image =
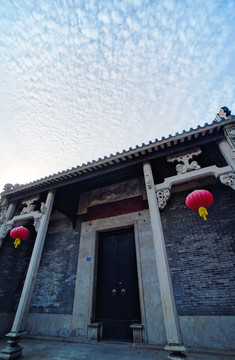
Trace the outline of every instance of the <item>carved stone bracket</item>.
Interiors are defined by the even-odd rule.
[[[43,214],[45,214],[47,209],[47,208],[44,202],[41,202],[40,212]]]
[[[198,147],[186,152],[179,153],[175,155],[167,157],[167,161],[170,162],[178,161],[180,163],[176,165],[176,168],[177,174],[183,174],[189,171],[196,170],[201,168],[200,165],[198,165],[197,161],[193,161],[190,163],[189,164],[189,160],[193,158],[193,156],[198,156],[202,152],[200,148]]]
[[[6,214],[8,206],[8,204],[7,199],[3,198],[5,199],[0,199],[0,224],[3,224],[6,219]]]
[[[4,223],[6,219],[6,217],[4,213],[0,216],[0,225]]]
[[[6,236],[11,229],[12,231],[13,225],[14,224],[6,224],[5,226],[3,225],[0,232],[0,240],[3,240]]]
[[[156,192],[157,199],[158,205],[160,209],[164,209],[167,203],[167,201],[170,197],[170,190],[168,189],[164,189],[166,190],[160,190]]]
[[[164,182],[159,184],[155,185],[155,192],[166,189],[171,189],[172,186],[182,184],[187,182],[196,180],[201,179],[205,177],[214,176],[215,178],[219,178],[221,176],[228,174],[232,172],[232,170],[231,166],[227,166],[220,168],[219,168],[215,165],[209,167],[196,170],[190,173],[188,173],[172,176],[164,179]]]
[[[227,140],[234,152],[235,150],[235,122],[232,123],[225,126],[224,127],[224,133]]]
[[[235,173],[233,172],[230,173],[225,175],[220,176],[220,180],[222,184],[229,186],[234,190],[235,190]]]
[[[34,223],[33,224],[36,232],[37,234],[40,225],[41,217],[39,218],[34,218]]]
[[[35,202],[39,200],[39,196],[35,196],[35,197],[28,199],[23,200],[22,203],[22,204],[26,205],[21,212],[21,216],[23,214],[27,214],[34,211],[36,206]]]
[[[34,219],[34,224],[35,230],[37,233],[39,228],[41,217],[44,215],[38,211],[34,211],[29,213],[18,215],[14,217],[1,226],[0,231],[0,240],[3,240],[6,236],[9,231],[15,226],[15,224],[19,223],[22,221],[28,220],[30,219]]]

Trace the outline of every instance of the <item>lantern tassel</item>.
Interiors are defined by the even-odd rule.
[[[207,220],[207,217],[206,217],[208,214],[207,209],[204,207],[200,207],[198,210],[200,216],[204,218],[204,220]]]
[[[14,242],[15,247],[16,249],[19,244],[20,246],[21,240],[18,238],[16,238]]]

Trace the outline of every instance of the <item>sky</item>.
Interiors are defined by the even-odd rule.
[[[24,184],[82,164],[144,143],[213,121],[221,106],[226,106],[235,114],[235,40],[235,0],[8,0],[0,0],[0,193],[5,183]]]

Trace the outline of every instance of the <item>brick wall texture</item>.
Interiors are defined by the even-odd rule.
[[[208,210],[209,214],[206,222],[195,212],[186,207],[185,200],[190,191],[172,194],[165,209],[161,213],[163,227],[176,301],[177,309],[180,315],[230,315],[235,314],[235,259],[234,255],[235,229],[235,191],[228,187],[221,184],[214,184],[203,188],[210,190],[214,197],[214,202]],[[33,294],[30,311],[32,313],[71,314],[73,308],[81,224],[83,217],[79,216],[75,230],[67,216],[50,222],[43,251],[38,274]],[[5,239],[0,252],[0,312],[11,313],[16,311],[33,247],[36,234],[32,225],[29,225],[30,237],[15,249],[9,236]]]
[[[80,237],[81,221],[77,221],[76,229],[73,229],[71,221],[65,216],[64,218],[50,222],[42,255],[40,266],[33,294],[30,310],[31,313],[69,314],[72,314],[75,288],[76,275]]]
[[[200,217],[197,211],[193,211],[187,208],[185,204],[185,198],[193,190],[172,194],[165,209],[162,211],[161,215],[169,262],[177,308],[179,315],[235,315],[235,259],[234,255],[235,243],[235,191],[225,185],[219,184],[214,184],[203,188],[210,191],[213,195],[214,199],[214,203],[208,209],[209,216],[207,222]]]
[[[25,227],[27,227],[30,232],[29,238],[21,242],[20,247],[19,245],[16,249],[13,244],[14,240],[8,235],[4,240],[0,253],[0,313],[13,313],[16,311],[23,286],[29,263],[32,251],[34,244],[36,234],[33,225],[29,225]]]

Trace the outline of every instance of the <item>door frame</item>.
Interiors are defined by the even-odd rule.
[[[83,223],[82,222],[81,235],[81,241],[87,239],[89,242],[89,253],[86,248],[85,254],[84,256],[82,248],[79,257],[88,256],[94,261],[90,261],[89,265],[89,287],[86,283],[86,289],[88,290],[87,299],[88,302],[86,308],[84,305],[84,311],[87,313],[83,315],[88,319],[86,325],[87,329],[86,333],[88,338],[88,324],[94,322],[95,318],[96,294],[97,273],[98,259],[98,242],[99,234],[103,232],[119,230],[130,228],[134,228],[135,248],[136,252],[137,274],[138,278],[139,294],[140,310],[141,322],[143,325],[143,341],[147,343],[146,325],[145,327],[146,322],[142,276],[139,239],[138,222],[143,214],[143,212],[134,213],[108,218],[95,220]],[[79,291],[76,291],[80,284],[76,280],[76,285],[74,303],[74,307],[73,314],[77,313],[76,309],[79,302]],[[79,277],[79,269],[78,267],[77,280]]]

